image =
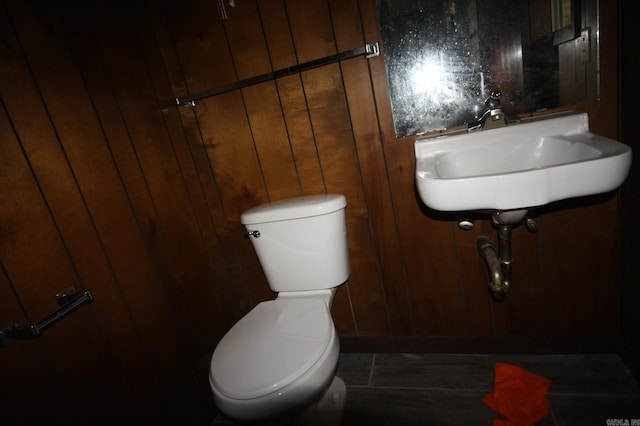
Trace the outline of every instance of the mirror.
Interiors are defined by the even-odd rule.
[[[581,102],[597,98],[598,83],[597,48],[597,0],[377,0],[377,5],[381,36],[381,48],[387,73],[396,133],[400,137],[462,126],[477,119],[484,111],[484,103],[492,91],[500,90],[502,109],[509,115],[533,112]]]

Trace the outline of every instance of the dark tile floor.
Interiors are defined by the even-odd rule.
[[[637,382],[617,355],[602,354],[594,355],[498,355],[347,353],[341,355],[337,373],[347,384],[347,395],[343,426],[422,425],[492,425],[493,420],[502,418],[481,401],[493,388],[495,362],[504,362],[519,366],[530,372],[552,380],[547,398],[551,409],[550,415],[538,424],[544,426],[605,426],[615,424],[640,425],[640,390]],[[222,416],[218,416],[213,425],[231,424]]]

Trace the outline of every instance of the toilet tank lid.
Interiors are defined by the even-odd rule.
[[[253,224],[286,220],[316,216],[331,213],[346,207],[346,197],[341,194],[321,194],[288,199],[273,202],[265,204],[249,209],[241,214],[241,224]]]

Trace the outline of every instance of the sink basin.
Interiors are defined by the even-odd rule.
[[[624,182],[631,164],[631,147],[616,141],[591,133],[588,126],[588,115],[584,113],[565,113],[492,130],[483,130],[448,136],[418,138],[415,143],[416,165],[416,182],[419,194],[424,203],[430,208],[443,211],[527,209],[563,199],[603,193],[616,189]]]

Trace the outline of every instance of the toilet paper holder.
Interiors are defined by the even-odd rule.
[[[75,287],[68,287],[55,295],[59,309],[54,312],[35,324],[31,324],[24,327],[20,327],[17,321],[13,320],[0,327],[0,347],[5,347],[11,340],[26,339],[34,339],[39,337],[43,330],[47,328],[66,316],[84,304],[93,302],[93,297],[89,291],[85,291],[76,295]]]

